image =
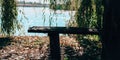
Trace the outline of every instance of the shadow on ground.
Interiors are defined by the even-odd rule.
[[[64,60],[81,60],[82,58],[81,59],[82,56],[77,52],[79,51],[75,51],[72,47],[68,46],[65,47],[65,52],[67,59]]]
[[[85,53],[82,55],[79,54],[80,51],[77,51],[72,48],[73,47],[66,46],[65,48],[65,52],[66,58],[63,60],[101,60],[99,55],[97,55],[98,53],[95,52],[97,52],[99,51],[94,52],[93,54],[95,53],[97,53],[94,55],[96,56],[92,55],[90,55]],[[89,51],[89,52],[93,53],[90,51]],[[93,51],[93,50],[92,49],[92,51]]]
[[[11,38],[7,37],[1,37],[0,40],[0,49],[2,49],[2,48],[11,44]]]

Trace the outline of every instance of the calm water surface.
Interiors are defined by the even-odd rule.
[[[73,12],[69,11],[65,11],[61,10],[54,11],[48,8],[42,7],[18,7],[18,19],[21,23],[22,26],[21,31],[18,31],[14,34],[17,35],[23,35],[21,36],[26,35],[32,36],[35,35],[39,35],[43,36],[47,34],[33,33],[28,33],[27,31],[29,27],[36,26],[58,26],[65,27],[67,21],[70,20],[71,16],[73,16],[75,12],[71,11]]]

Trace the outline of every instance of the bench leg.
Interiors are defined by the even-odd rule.
[[[59,37],[59,33],[48,33],[50,40],[50,60],[61,60],[60,49],[60,44]]]

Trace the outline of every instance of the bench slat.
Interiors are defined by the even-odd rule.
[[[89,28],[85,28],[71,27],[53,27],[43,26],[45,27],[37,26],[32,26],[34,27],[30,27],[28,30],[28,32],[41,33],[57,33],[70,34],[99,34],[98,30],[96,29]]]

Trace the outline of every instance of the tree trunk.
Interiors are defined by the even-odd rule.
[[[103,28],[102,43],[103,44],[102,59],[103,60],[120,60],[120,28],[119,30],[120,26],[120,6],[119,8],[120,4],[120,0],[106,0],[104,1],[105,5],[104,4],[105,8],[104,13]]]

